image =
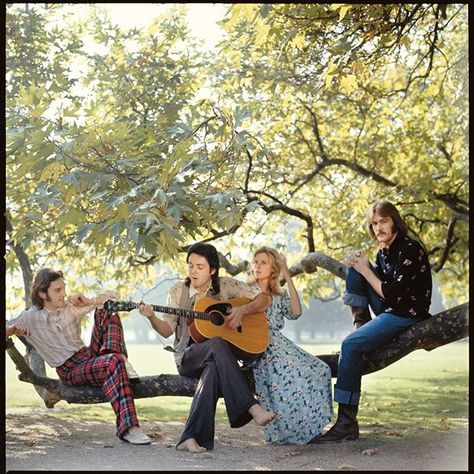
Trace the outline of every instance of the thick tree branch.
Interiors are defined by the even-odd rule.
[[[449,309],[415,325],[395,338],[389,343],[381,348],[366,355],[364,361],[363,373],[366,374],[381,370],[417,349],[431,350],[457,340],[463,339],[469,335],[468,318],[468,303]],[[19,380],[40,385],[56,395],[56,397],[71,403],[80,403],[84,404],[104,402],[108,401],[100,388],[86,385],[70,387],[63,384],[58,380],[35,375],[24,362],[23,358],[9,338],[6,348],[9,355],[16,364],[19,371]],[[178,396],[193,396],[197,385],[197,380],[177,375],[162,374],[154,376],[142,377],[132,384],[135,399],[171,395]],[[316,355],[330,366],[333,377],[337,377],[337,369],[338,354]],[[243,370],[250,387],[254,391],[253,378],[249,370]],[[51,408],[54,404],[51,400],[47,406]]]

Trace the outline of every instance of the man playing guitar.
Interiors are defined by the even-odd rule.
[[[175,315],[165,314],[162,320],[155,316],[152,306],[142,303],[139,307],[140,313],[149,319],[153,328],[163,337],[168,337],[175,333],[174,349],[176,366],[180,375],[199,379],[185,428],[176,445],[176,449],[198,453],[214,449],[215,414],[218,397],[223,397],[231,427],[235,428],[243,426],[253,419],[262,427],[272,421],[276,414],[261,407],[253,396],[241,371],[237,359],[240,355],[231,344],[221,337],[212,337],[201,342],[196,342],[192,339],[186,320]],[[251,298],[250,302],[231,308],[225,320],[227,327],[236,331],[241,329],[242,318],[246,315],[263,311],[271,304],[271,297],[263,293],[258,294],[246,284],[230,277],[219,277],[218,273],[220,265],[217,251],[214,246],[206,243],[196,243],[190,247],[187,254],[188,274],[184,282],[177,283],[170,289],[167,305],[190,310],[199,299],[207,296],[217,300],[229,300],[233,298]]]

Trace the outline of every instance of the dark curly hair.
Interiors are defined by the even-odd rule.
[[[44,299],[38,294],[41,292],[47,293],[51,283],[59,279],[64,278],[62,271],[55,271],[49,268],[42,268],[36,275],[32,284],[31,289],[31,295],[30,297],[32,304],[36,306],[41,310],[44,306]]]
[[[187,254],[186,262],[188,262],[190,255],[194,253],[203,257],[207,260],[211,269],[215,269],[215,271],[212,275],[212,286],[214,294],[220,293],[220,286],[218,272],[219,274],[220,263],[218,253],[216,249],[213,245],[207,243],[199,242],[189,247]],[[189,287],[190,285],[190,278],[186,277],[185,281],[185,285]]]

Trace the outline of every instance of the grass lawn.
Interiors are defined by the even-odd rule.
[[[414,352],[383,370],[364,376],[362,383],[361,407],[359,418],[362,430],[365,426],[389,426],[394,433],[398,430],[409,431],[421,428],[444,430],[468,425],[468,370],[469,344],[465,341],[458,341],[430,351],[419,350]],[[129,358],[139,375],[157,375],[162,373],[175,374],[176,370],[172,353],[163,350],[162,346],[152,345],[128,344]],[[190,397],[157,397],[135,400],[139,419],[162,421],[185,421],[191,402]],[[18,380],[14,364],[6,353],[6,407],[45,407],[32,385]],[[68,404],[61,400],[53,411],[57,416],[97,418],[115,420],[113,412],[108,403],[89,405]],[[339,344],[329,345],[301,345],[304,349],[313,354],[325,354],[339,350]],[[220,399],[217,411],[217,422],[227,422],[224,403]],[[23,344],[15,339],[15,346],[24,354]],[[48,375],[57,378],[54,370],[47,367]]]

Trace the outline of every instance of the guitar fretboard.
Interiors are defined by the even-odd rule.
[[[171,307],[155,305],[151,305],[154,311],[158,312],[171,314],[187,318],[193,318],[205,320],[210,320],[210,314],[205,312],[194,311]],[[140,303],[131,303],[137,308],[139,307]]]

